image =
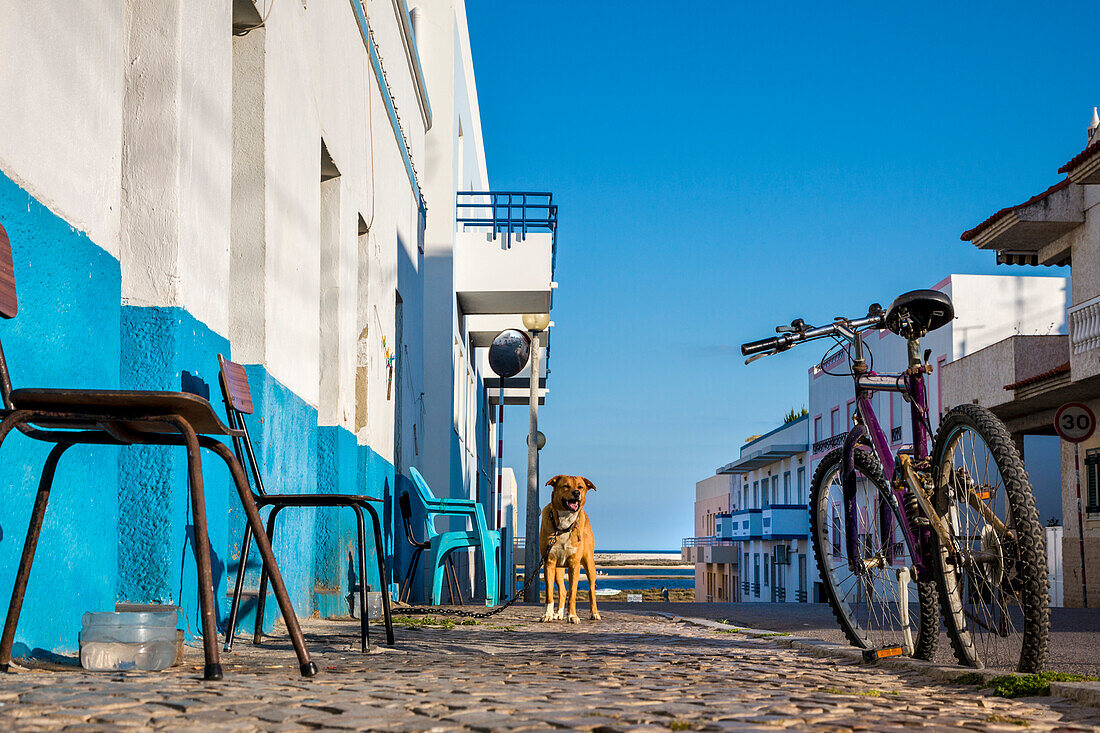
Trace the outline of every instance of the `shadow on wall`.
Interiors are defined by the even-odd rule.
[[[179,587],[182,594],[187,586],[185,584],[186,576],[195,574],[193,568],[188,573],[188,556],[194,557],[195,538],[193,524],[187,524],[185,528],[186,532],[186,538],[181,551]],[[200,639],[202,626],[201,613],[201,607],[196,596],[194,626],[185,614],[184,622],[186,633]],[[226,567],[218,554],[211,545],[210,551],[211,576],[216,579],[224,576]],[[218,632],[224,632],[227,624],[227,620],[222,611],[222,600],[219,593],[214,593],[215,615]],[[183,608],[187,608],[180,598],[179,605]]]

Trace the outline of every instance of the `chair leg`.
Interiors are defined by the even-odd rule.
[[[358,560],[359,565],[358,574],[360,598],[360,619],[361,651],[366,654],[369,650],[369,627],[368,596],[365,572],[366,558],[365,541],[365,524],[361,508],[357,505],[351,505],[356,514],[357,526],[357,538]]]
[[[448,554],[447,561],[451,577],[448,580],[448,586],[451,587],[451,580],[453,577],[453,586],[458,599],[458,605],[463,606],[464,602],[458,577],[454,565],[452,557]],[[454,602],[454,593],[451,593],[451,597],[452,605]]]
[[[266,601],[268,577],[268,562],[264,560],[261,566],[261,572],[255,619],[253,644],[257,645],[262,642],[262,628]],[[276,523],[276,517],[283,507],[275,506],[269,515],[266,532],[269,541],[273,543]]]
[[[269,537],[263,532],[263,524],[251,492],[245,473],[229,448],[225,444],[208,437],[203,444],[216,453],[225,461],[232,475],[243,507],[246,513],[261,557],[268,566],[274,591],[300,666],[300,672],[303,677],[311,677],[317,675],[319,670],[312,660],[306,647],[301,628],[274,557]]]
[[[406,602],[411,592],[411,583],[424,548],[416,546],[406,574],[399,589],[399,602]]]
[[[237,626],[242,590],[252,537],[251,525],[246,522],[244,531],[243,540],[236,577],[233,596],[223,650],[227,652],[231,652]]]
[[[218,650],[213,583],[204,489],[201,464],[200,446],[196,435],[190,424],[181,418],[173,416],[165,421],[175,426],[182,436],[186,447],[194,532],[193,550],[197,567],[205,663],[203,680],[212,681],[221,680],[223,676]]]
[[[377,512],[368,502],[362,505],[371,517],[375,541],[376,556],[380,581],[380,587],[384,618],[387,635],[387,644],[391,646],[395,643],[392,620],[392,613],[389,589],[388,574],[384,551],[381,528]]]
[[[56,467],[61,456],[72,444],[58,443],[50,452],[44,466],[35,500],[18,570],[0,643],[0,671],[7,672],[9,668],[15,632],[18,622],[43,520]],[[0,427],[0,443],[19,419],[10,421],[10,416]]]

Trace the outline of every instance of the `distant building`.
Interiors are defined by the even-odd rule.
[[[741,570],[740,600],[747,602],[806,602],[811,599],[809,591],[813,564],[808,518],[808,416],[803,416],[743,445],[738,460],[718,469],[718,475],[734,476],[730,514],[719,517],[718,536],[735,542]]]
[[[695,536],[684,540],[682,550],[683,562],[695,564],[695,602],[728,602],[735,600],[737,584],[737,557],[731,540],[719,538],[717,532],[719,517],[730,515],[733,477],[728,475],[715,475],[696,483],[695,522]]]
[[[998,263],[1032,266],[1069,266],[1073,297],[1067,304],[1068,334],[1030,336],[1010,332],[981,350],[971,349],[965,358],[943,370],[944,393],[952,399],[972,401],[990,409],[1003,420],[1020,444],[1025,435],[1053,435],[1056,409],[1068,401],[1082,402],[1100,414],[1100,232],[1100,122],[1094,109],[1085,149],[1058,170],[1066,178],[1022,203],[1002,209],[960,237],[982,249],[995,250]],[[1061,584],[1065,606],[1083,606],[1086,580],[1089,606],[1100,605],[1100,432],[1077,446],[1080,463],[1080,497],[1078,501],[1074,446],[1064,442],[1061,447],[1061,498],[1063,533],[1061,548],[1047,548],[1052,557],[1060,550],[1063,561],[1064,582],[1052,585],[1052,596]]]
[[[696,537],[684,539],[683,559],[696,563],[696,600],[716,602],[808,602],[813,564],[808,525],[807,416],[803,416],[761,436],[754,436],[741,447],[739,459],[716,470],[715,475],[698,483],[695,509]]]

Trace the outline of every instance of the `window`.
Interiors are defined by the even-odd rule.
[[[770,572],[769,567],[769,556],[765,554],[763,560],[763,584],[766,588],[769,584],[769,576]]]
[[[454,345],[453,368],[453,397],[454,403],[453,428],[460,440],[465,438],[466,409],[465,400],[466,392],[465,385],[465,357],[461,342],[455,338]]]
[[[760,494],[759,481],[753,481],[753,497],[752,508],[759,507],[760,503]]]
[[[779,478],[778,474],[772,477],[771,484],[772,488],[771,501],[772,504],[776,504],[779,503]]]
[[[817,415],[814,420],[814,442],[819,442],[822,438],[822,415]]]
[[[844,418],[845,422],[843,429],[846,431],[854,424],[853,417],[855,413],[855,399],[848,401],[846,409],[846,414]]]
[[[783,504],[791,504],[791,471],[786,471],[783,477]]]
[[[755,589],[755,596],[759,596],[760,572],[760,559],[759,553],[753,553],[753,573]]]
[[[890,400],[891,428],[897,428],[902,426],[902,414],[903,400],[900,393],[890,393]]]
[[[800,467],[797,472],[797,504],[803,504],[807,503],[806,492],[806,471],[805,467]]]
[[[837,407],[832,409],[831,414],[831,436],[836,436],[840,431],[839,411],[839,407]]]

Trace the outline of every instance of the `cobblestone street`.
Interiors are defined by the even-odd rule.
[[[542,609],[520,608],[474,624],[449,627],[397,628],[397,645],[364,657],[357,650],[357,624],[352,621],[309,621],[304,628],[322,675],[303,681],[285,638],[277,636],[259,650],[242,636],[233,655],[225,655],[226,679],[218,684],[201,682],[201,651],[188,647],[185,665],[163,673],[93,674],[75,670],[24,670],[0,678],[0,731],[169,730],[222,731],[389,730],[398,731],[583,729],[596,731],[797,729],[846,730],[932,729],[1021,730],[1092,729],[1100,724],[1100,710],[1052,697],[1011,700],[992,697],[973,686],[938,684],[914,672],[870,668],[785,648],[778,637],[753,638],[744,633],[726,633],[638,612],[606,611],[603,622],[546,625],[535,622]]]

